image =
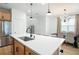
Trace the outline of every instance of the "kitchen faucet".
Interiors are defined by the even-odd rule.
[[[34,36],[31,34],[33,34],[32,31],[32,26],[31,25],[26,29],[26,33],[27,32],[30,33],[30,37]],[[28,31],[29,29],[29,32]]]
[[[30,37],[32,37],[32,26],[30,26]]]

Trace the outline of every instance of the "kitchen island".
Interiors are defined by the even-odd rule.
[[[12,34],[11,37],[15,40],[13,40],[14,41],[13,49],[14,51],[13,52],[15,52],[14,54],[21,54],[21,53],[26,55],[53,55],[53,54],[57,54],[58,55],[59,54],[59,47],[61,47],[62,43],[64,42],[65,39],[62,38],[50,37],[50,36],[37,35],[37,34],[33,34],[33,36],[36,36],[34,37],[34,40],[30,40],[30,41],[24,41],[19,38],[19,37],[27,36],[27,37],[30,37],[30,34],[29,33],[25,33],[25,34]],[[18,46],[16,44],[17,44],[17,42],[19,43],[19,47],[21,43],[21,46],[22,46],[21,48],[18,48]],[[20,53],[15,53],[19,51]],[[23,53],[21,51],[23,51]],[[30,51],[30,52],[27,52]],[[20,49],[20,50],[19,50]]]

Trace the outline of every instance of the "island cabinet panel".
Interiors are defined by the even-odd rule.
[[[14,54],[17,55],[24,55],[24,46],[22,44],[15,40],[14,43]]]
[[[14,44],[13,49],[14,53],[12,54],[17,55],[38,55],[36,52],[32,51],[33,50],[23,45],[19,42],[14,39],[14,43],[13,46]]]
[[[60,48],[59,50],[59,48],[52,54],[55,55],[59,55]]]
[[[26,47],[25,50],[25,55],[38,55],[38,54],[30,49],[31,48]]]

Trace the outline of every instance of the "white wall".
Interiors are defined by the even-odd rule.
[[[30,25],[34,25],[35,27],[35,33],[38,34],[45,34],[45,17],[40,15],[39,16],[35,16],[34,19],[35,20],[30,20],[28,16],[27,21],[27,27]]]
[[[48,35],[49,34],[58,32],[57,31],[57,22],[56,17],[49,16],[47,17],[41,15],[35,16],[34,20],[30,20],[29,17],[27,17],[26,13],[16,9],[12,9],[12,34],[17,33],[25,33],[26,31],[26,27],[28,27],[30,25],[34,25],[35,27],[35,33],[38,34]]]
[[[12,9],[12,34],[17,33],[25,33],[26,25],[26,13],[25,13],[21,11],[16,9]]]
[[[35,27],[35,32],[36,34],[49,35],[53,33],[57,33],[57,18],[54,16],[46,16],[38,15],[40,16],[36,16],[34,19],[36,20],[30,20],[28,16],[27,23],[27,27],[30,25],[34,25]]]
[[[49,35],[53,33],[57,33],[57,18],[54,16],[46,16],[46,34]]]

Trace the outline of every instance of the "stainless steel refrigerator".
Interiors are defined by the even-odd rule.
[[[9,42],[10,38],[9,40],[9,36],[11,33],[11,22],[7,21],[0,21],[0,47],[6,46],[10,44]]]

